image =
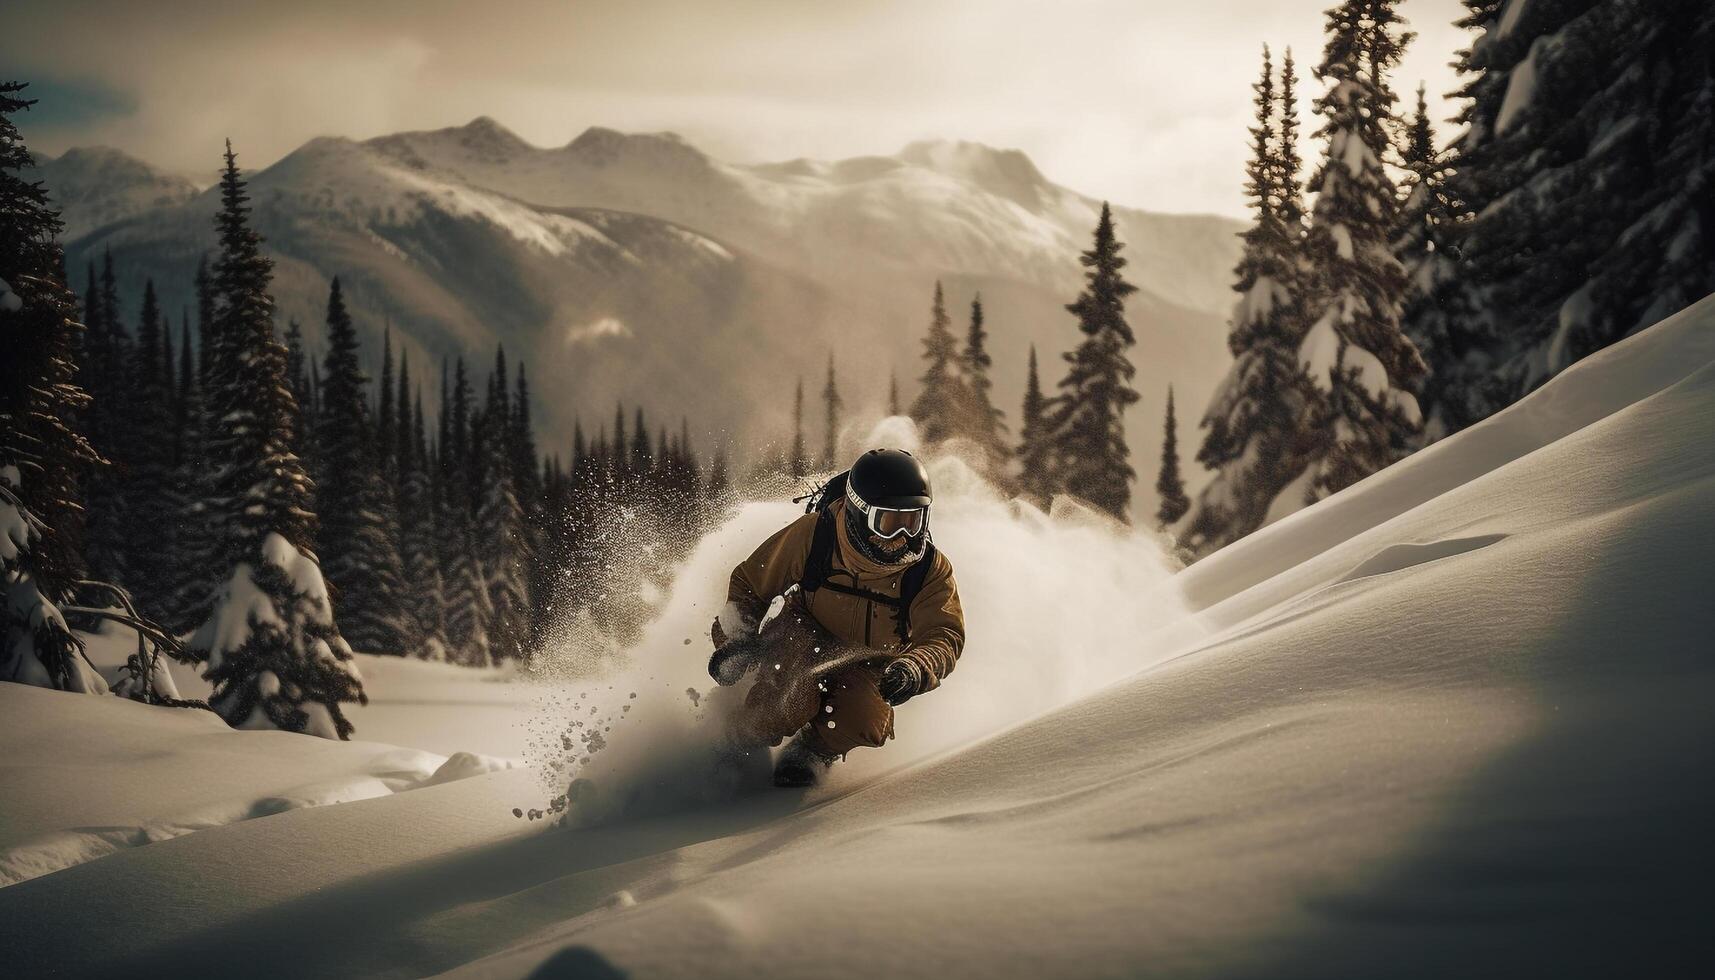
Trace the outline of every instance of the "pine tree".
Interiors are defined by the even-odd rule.
[[[379,653],[405,653],[414,642],[401,611],[403,569],[388,516],[391,506],[380,468],[377,431],[369,413],[368,377],[361,368],[356,328],[345,306],[339,278],[334,278],[329,292],[321,413],[317,426],[317,502],[321,516],[319,551],[348,640],[361,649]]]
[[[0,528],[0,612],[0,679],[95,694],[106,692],[105,683],[84,656],[79,639],[66,627],[53,603],[66,597],[81,569],[78,476],[101,461],[79,430],[89,400],[79,385],[82,325],[77,316],[77,296],[66,286],[63,253],[56,240],[62,226],[40,183],[22,179],[35,166],[11,117],[35,103],[20,96],[24,84],[0,81]]]
[[[477,555],[469,455],[472,451],[470,389],[462,357],[456,361],[454,380],[450,393],[443,391],[442,409],[441,512],[438,524],[441,548],[440,564],[444,580],[447,641],[450,659],[467,665],[486,666],[491,664],[489,630],[492,612],[485,572]]]
[[[318,467],[311,445],[311,436],[314,426],[309,376],[301,328],[296,319],[290,319],[284,336],[286,348],[286,381],[299,407],[292,443],[293,451],[314,472]]]
[[[130,336],[119,311],[115,268],[110,251],[104,255],[101,278],[91,304],[95,326],[86,337],[84,385],[90,397],[85,425],[90,443],[110,464],[90,470],[85,477],[87,561],[92,577],[125,585],[135,580],[128,566],[132,543],[127,490],[133,463],[139,455],[134,442],[140,435],[133,423],[131,399],[134,384],[128,374],[132,358]]]
[[[396,420],[403,416],[395,400],[394,371],[391,344],[390,322],[384,329],[382,358],[374,424],[374,452],[378,471],[384,484],[395,495],[401,479],[395,454],[397,449],[399,424]]]
[[[809,471],[810,465],[804,432],[804,388],[801,376],[797,382],[794,399],[793,420],[794,428],[789,460],[789,475],[795,481],[804,479]]]
[[[955,435],[961,407],[965,401],[959,376],[959,352],[946,310],[942,285],[936,281],[930,324],[924,340],[924,359],[927,365],[921,380],[922,388],[911,406],[909,415],[916,421],[924,442],[931,444],[941,442]]]
[[[1408,177],[1393,246],[1394,254],[1407,273],[1408,291],[1400,325],[1426,362],[1426,372],[1419,396],[1429,439],[1446,431],[1447,423],[1441,392],[1456,360],[1448,326],[1441,305],[1446,284],[1453,279],[1455,266],[1450,249],[1455,220],[1454,207],[1446,191],[1447,174],[1441,153],[1437,150],[1428,112],[1425,87],[1420,84],[1414,111],[1400,155]]]
[[[504,350],[497,352],[496,369],[482,417],[485,434],[481,441],[483,456],[475,526],[475,543],[488,595],[490,656],[495,659],[522,659],[529,653],[530,613],[529,565],[533,556],[526,534],[525,512],[518,498],[510,432],[514,423],[505,376]]]
[[[706,487],[706,496],[711,508],[717,512],[724,510],[732,501],[732,487],[727,456],[724,450],[715,452],[711,465]]]
[[[1019,465],[1019,489],[1023,497],[1040,507],[1047,507],[1052,497],[1060,489],[1051,468],[1053,464],[1053,450],[1047,416],[1050,406],[1041,389],[1035,345],[1030,345],[1027,381],[1021,413],[1020,445],[1017,450]]]
[[[1302,224],[1297,156],[1293,143],[1297,127],[1292,95],[1296,77],[1290,51],[1283,66],[1280,99],[1275,98],[1268,48],[1264,47],[1262,75],[1255,86],[1256,123],[1250,130],[1253,142],[1245,187],[1257,220],[1243,235],[1244,246],[1233,287],[1240,295],[1232,315],[1228,342],[1235,362],[1212,396],[1201,423],[1206,432],[1196,460],[1214,473],[1198,497],[1196,512],[1181,534],[1182,544],[1193,553],[1206,554],[1247,534],[1264,524],[1270,503],[1304,470],[1309,442],[1304,413],[1312,392],[1296,357],[1303,330],[1302,309],[1309,292],[1301,250]]]
[[[420,393],[416,398],[409,427],[404,427],[409,437],[399,458],[402,480],[399,506],[401,518],[401,556],[405,572],[403,604],[413,634],[419,638],[414,650],[424,658],[438,660],[447,659],[446,603],[437,538],[440,528],[430,467]],[[408,372],[402,358],[400,379],[402,387],[408,381]]]
[[[965,402],[959,416],[958,433],[971,441],[986,457],[988,475],[996,480],[1004,475],[1004,462],[1010,454],[1005,443],[1006,426],[1003,421],[1004,413],[993,405],[990,395],[992,384],[989,375],[992,359],[987,350],[987,335],[981,298],[973,298],[967,339],[960,357],[961,372],[964,382],[961,392]]]
[[[1130,482],[1135,478],[1125,437],[1123,413],[1139,396],[1129,383],[1137,371],[1126,353],[1136,338],[1125,316],[1125,298],[1137,290],[1121,273],[1127,261],[1119,255],[1124,246],[1116,238],[1110,207],[1104,202],[1090,249],[1080,254],[1087,282],[1081,295],[1065,308],[1077,318],[1084,338],[1075,350],[1064,355],[1068,368],[1049,425],[1053,457],[1050,470],[1065,491],[1118,519],[1129,520]]]
[[[1299,119],[1297,107],[1297,71],[1293,53],[1288,46],[1283,61],[1279,102],[1278,136],[1276,143],[1273,192],[1277,200],[1276,214],[1287,242],[1295,248],[1301,248],[1307,229],[1302,185],[1303,161],[1299,154]],[[1307,271],[1305,258],[1299,256],[1296,270],[1299,274],[1299,293],[1304,292],[1302,280]]]
[[[1421,358],[1399,327],[1408,281],[1390,246],[1400,197],[1382,162],[1391,145],[1386,130],[1396,99],[1386,80],[1411,35],[1401,31],[1393,0],[1347,0],[1328,12],[1328,42],[1317,75],[1330,86],[1317,105],[1324,122],[1318,134],[1327,140],[1326,158],[1312,183],[1319,189],[1306,246],[1322,291],[1315,319],[1300,347],[1300,359],[1323,398],[1315,413],[1321,443],[1313,450],[1307,502],[1333,494],[1408,453],[1422,423],[1413,391],[1425,370]]]
[[[214,308],[210,370],[208,458],[215,463],[207,512],[219,529],[218,561],[231,570],[208,618],[191,639],[191,649],[208,663],[204,676],[215,685],[210,704],[232,725],[275,727],[347,739],[354,729],[341,710],[342,703],[367,701],[350,649],[338,632],[319,567],[308,547],[315,530],[315,517],[308,508],[311,485],[290,445],[297,406],[285,381],[285,348],[273,337],[272,262],[260,253],[261,238],[249,227],[248,195],[229,142],[221,184],[222,207],[216,219],[221,251],[213,273]]]
[[[198,373],[198,384],[207,390],[215,352],[214,333],[215,298],[213,277],[210,272],[206,254],[199,258],[194,287],[197,299]]]
[[[843,402],[839,394],[836,382],[834,358],[830,352],[828,363],[826,381],[823,392],[825,433],[821,464],[824,469],[832,471],[838,464],[838,433]]]
[[[178,503],[169,576],[170,595],[161,620],[173,633],[187,632],[207,617],[209,600],[217,584],[214,580],[217,540],[211,529],[207,511],[209,497],[205,449],[206,415],[202,381],[197,362],[187,313],[182,326],[179,353],[177,412],[178,447],[174,457],[173,494]]]
[[[1160,526],[1165,529],[1178,522],[1189,509],[1190,505],[1180,473],[1179,457],[1177,443],[1177,427],[1172,388],[1169,386],[1164,423],[1163,455],[1156,488],[1160,501],[1157,519]]]
[[[902,412],[899,396],[896,370],[890,370],[887,407],[888,415],[892,417],[900,416]]]
[[[407,353],[402,348],[399,359],[399,372],[396,389],[396,403],[398,415],[392,454],[398,468],[396,493],[403,495],[405,479],[405,461],[417,452],[418,433],[413,432],[412,406],[409,400],[413,392]],[[405,519],[401,502],[399,519],[403,530]]]
[[[163,342],[164,328],[153,280],[146,281],[133,360],[127,372],[134,385],[130,400],[130,426],[147,447],[134,455],[124,491],[131,546],[125,549],[129,588],[139,608],[149,616],[158,617],[170,609],[172,593],[172,532],[184,504],[175,493],[175,477],[170,448],[175,438],[171,363]]]
[[[534,527],[543,509],[544,479],[537,470],[538,452],[534,433],[531,395],[524,362],[519,360],[509,423],[508,449],[517,490],[528,528]]]

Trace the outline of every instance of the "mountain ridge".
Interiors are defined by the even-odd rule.
[[[1022,389],[1026,348],[1034,343],[1049,357],[1076,344],[1075,324],[1062,308],[1082,285],[1078,262],[1101,204],[1049,181],[1024,153],[957,141],[918,141],[892,156],[761,164],[726,164],[673,133],[630,134],[592,126],[561,147],[535,147],[485,115],[461,126],[369,138],[317,137],[268,167],[248,173],[258,228],[275,256],[281,316],[298,318],[317,344],[327,281],[340,274],[371,356],[387,323],[414,360],[459,355],[486,364],[495,343],[564,373],[564,385],[537,385],[543,396],[577,403],[543,413],[546,444],[568,443],[576,416],[607,418],[615,398],[706,422],[698,441],[744,445],[786,438],[791,376],[819,377],[834,352],[852,413],[880,411],[890,369],[910,385],[933,283],[943,280],[955,318],[978,291],[988,307],[998,405],[1012,417]],[[1130,309],[1142,341],[1135,355],[1144,401],[1127,420],[1137,459],[1151,459],[1160,446],[1159,401],[1171,382],[1186,403],[1205,395],[1226,368],[1225,325],[1239,223],[1227,219],[1114,209],[1139,292]],[[70,241],[71,268],[113,249],[128,307],[152,276],[168,310],[186,303],[196,257],[212,246],[213,190],[136,211]],[[674,387],[663,382],[686,377],[670,360],[689,354],[732,373]],[[714,353],[715,337],[751,352],[748,360]],[[1139,480],[1139,507],[1148,505],[1148,481]],[[584,330],[612,319],[626,329]]]

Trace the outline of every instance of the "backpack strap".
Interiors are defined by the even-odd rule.
[[[836,546],[836,530],[830,510],[823,509],[818,517],[800,583],[801,587],[806,594],[811,593],[822,587],[832,570],[833,553]]]
[[[928,573],[932,570],[936,555],[936,549],[931,541],[926,541],[922,557],[904,572],[901,581],[901,591],[897,613],[897,622],[901,643],[908,642],[910,637],[910,608],[926,581]]]
[[[935,548],[932,542],[925,542],[924,554],[902,573],[900,595],[896,597],[830,581],[837,534],[831,509],[823,509],[819,515],[800,585],[806,595],[822,588],[868,600],[892,608],[895,614],[896,630],[902,645],[910,640],[910,607],[921,590],[934,563]]]

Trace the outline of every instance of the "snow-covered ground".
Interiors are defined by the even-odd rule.
[[[681,766],[710,711],[698,634],[719,594],[718,570],[786,508],[753,506],[703,544],[633,667],[541,702],[538,718],[598,717],[612,731],[582,773],[604,789],[652,788],[657,816],[621,812],[580,830],[546,830],[509,812],[544,799],[538,772],[530,767],[221,824],[0,888],[0,946],[19,972],[305,976],[1182,976],[1700,975],[1709,969],[1711,764],[1715,762],[1715,601],[1715,298],[1583,362],[1516,407],[1174,576],[1146,537],[1122,537],[1075,513],[1049,520],[989,498],[943,460],[936,534],[956,564],[972,621],[966,658],[944,688],[901,709],[899,744],[853,756],[828,785],[805,795],[764,789],[701,803],[690,786],[654,786]],[[0,691],[4,817],[37,833],[122,826],[195,810],[198,798],[279,795],[261,774],[200,758],[198,774],[174,773],[198,741],[276,774],[383,780],[389,749],[300,738],[280,754],[181,713],[24,689]],[[137,804],[101,800],[106,784],[136,786]],[[389,727],[356,714],[361,737]]]

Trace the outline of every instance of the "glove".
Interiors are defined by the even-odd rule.
[[[756,637],[745,637],[727,643],[714,651],[708,663],[708,674],[721,686],[730,686],[738,682],[760,660],[761,644]]]
[[[904,658],[896,658],[888,663],[879,684],[880,696],[891,705],[898,706],[917,694],[922,686],[920,670],[914,662]]]

